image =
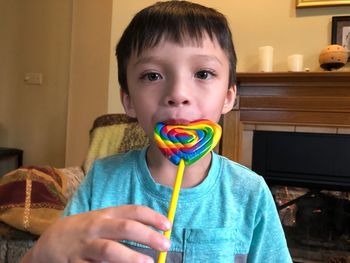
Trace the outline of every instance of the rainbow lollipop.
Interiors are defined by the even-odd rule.
[[[168,220],[173,223],[184,171],[185,165],[191,165],[211,151],[219,141],[221,136],[221,127],[217,124],[208,120],[198,120],[192,122],[187,125],[168,125],[161,122],[156,125],[154,135],[155,140],[162,153],[173,163],[178,166],[177,173],[170,204],[168,212]],[[164,263],[168,252],[160,252],[158,263]],[[165,236],[170,239],[171,234],[171,230],[163,232]]]

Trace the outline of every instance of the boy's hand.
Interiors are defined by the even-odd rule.
[[[29,253],[23,258],[22,263],[28,262],[45,263],[49,262],[53,263],[70,262],[97,262],[106,261],[110,263],[119,262],[153,262],[152,258],[132,250],[120,243],[114,241],[123,240],[129,240],[144,244],[154,249],[161,251],[166,251],[170,246],[170,241],[161,234],[149,227],[150,226],[163,231],[170,229],[170,224],[166,217],[147,207],[132,205],[127,206],[113,207],[79,214],[61,219],[46,230]]]

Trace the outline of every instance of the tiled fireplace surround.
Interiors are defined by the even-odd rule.
[[[255,130],[270,131],[305,132],[339,134],[350,134],[350,72],[323,72],[313,73],[238,73],[238,96],[234,110],[223,117],[223,139],[220,152],[227,157],[251,168],[252,162],[253,134]]]

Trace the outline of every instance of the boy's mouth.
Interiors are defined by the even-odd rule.
[[[187,125],[192,121],[190,121],[186,119],[169,119],[162,122],[165,123],[167,125]]]

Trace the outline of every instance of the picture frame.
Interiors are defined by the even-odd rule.
[[[299,8],[318,7],[341,6],[344,5],[350,5],[350,0],[310,0],[296,0],[296,7]]]
[[[350,16],[336,16],[332,17],[332,27],[331,40],[331,44],[337,44],[342,46],[347,49],[348,53],[348,63],[350,60]]]

